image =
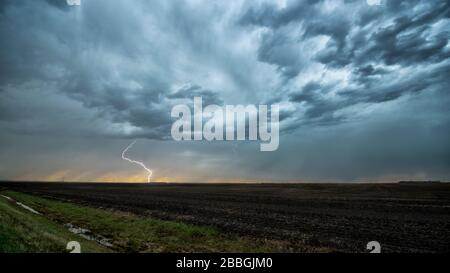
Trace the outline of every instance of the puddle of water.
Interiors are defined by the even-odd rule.
[[[111,247],[113,246],[110,242],[110,240],[105,238],[102,236],[94,234],[93,232],[88,229],[86,229],[72,225],[73,224],[69,223],[64,225],[69,231],[80,236],[86,240],[95,241],[100,244],[107,247]]]
[[[0,195],[1,196],[6,199],[10,201],[14,201],[9,197],[4,195]]]
[[[104,236],[97,235],[92,232],[88,229],[81,228],[75,226],[70,223],[64,225],[69,231],[80,236],[86,240],[95,241],[100,244],[107,247],[111,247],[113,246],[110,242],[110,240],[103,237]],[[4,195],[0,195],[2,197],[12,202],[14,202],[19,206],[35,214],[40,215],[41,215],[41,213],[28,206],[9,197]]]
[[[12,202],[14,202],[19,206],[20,206],[25,209],[35,214],[39,215],[42,213],[39,213],[39,212],[24,204],[20,202],[18,202],[9,197],[4,195],[0,195],[1,196],[8,200]]]
[[[35,214],[39,215],[42,214],[37,211],[28,206],[27,206],[20,202],[16,202],[16,204],[29,211]]]

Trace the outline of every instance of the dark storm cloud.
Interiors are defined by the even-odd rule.
[[[356,60],[358,63],[376,60],[381,61],[388,65],[398,64],[407,65],[424,62],[440,62],[449,57],[450,52],[447,46],[450,35],[448,29],[440,29],[434,34],[431,29],[431,25],[442,20],[449,17],[450,13],[450,5],[447,0],[431,4],[415,14],[403,14],[394,18],[393,23],[386,27],[380,28],[375,32],[370,35],[366,42],[373,42],[373,46],[368,46]]]
[[[67,5],[67,1],[65,0],[44,0],[51,5],[52,5],[60,9],[65,10],[69,10],[71,6]]]
[[[446,46],[449,40],[448,21],[446,21],[450,14],[450,4],[446,1],[387,1],[386,5],[376,8],[370,7],[361,1],[347,1],[348,5],[342,4],[342,8],[338,8],[332,13],[326,13],[319,7],[326,4],[321,1],[297,1],[284,8],[279,9],[272,5],[264,5],[260,7],[251,9],[241,18],[241,23],[265,27],[271,29],[274,39],[262,39],[261,50],[266,51],[274,44],[280,45],[289,44],[276,36],[281,34],[282,27],[298,24],[302,26],[303,32],[300,36],[297,32],[290,33],[292,39],[307,39],[315,36],[324,35],[330,38],[326,48],[316,56],[317,60],[325,64],[333,66],[345,66],[354,62],[360,64],[370,61],[379,61],[389,65],[396,64],[408,65],[423,61],[439,62],[449,57],[449,50]],[[431,25],[440,21],[445,25],[434,33],[430,30]],[[278,58],[274,57],[268,60],[271,63],[283,62],[284,56]],[[353,11],[353,16],[344,16],[347,11]],[[374,24],[370,29],[364,28],[369,23]]]
[[[193,101],[194,96],[195,97],[202,97],[203,104],[207,105],[211,105],[213,104],[218,105],[222,105],[223,101],[217,93],[210,90],[206,90],[197,85],[189,85],[191,86],[186,86],[181,88],[174,93],[167,96],[167,98],[172,99],[187,99],[191,101]]]
[[[310,13],[315,11],[317,4],[324,1],[318,0],[305,0],[303,1],[290,1],[290,6],[286,8],[279,9],[274,3],[264,3],[260,5],[255,5],[255,7],[250,7],[245,13],[240,20],[240,23],[244,24],[250,24],[259,26],[263,26],[273,28],[277,28],[290,23],[295,22],[302,21],[309,17]]]
[[[307,82],[299,93],[297,87],[293,87],[288,98],[291,102],[300,103],[307,108],[302,117],[296,117],[297,121],[301,120],[305,123],[329,124],[329,120],[338,122],[347,119],[334,115],[339,111],[359,104],[388,102],[399,98],[404,95],[411,94],[435,88],[440,89],[448,87],[444,83],[449,81],[445,75],[450,72],[447,64],[450,52],[448,42],[450,37],[449,26],[450,4],[446,1],[389,1],[378,7],[370,7],[363,1],[354,1],[336,2],[332,12],[325,12],[331,2],[317,1],[295,1],[282,8],[267,4],[250,8],[240,20],[240,24],[266,29],[261,39],[259,59],[264,62],[275,65],[280,73],[290,79],[304,77],[307,73],[300,73],[302,68],[317,62],[321,63],[332,69],[340,69],[351,72],[351,82],[347,82],[343,87],[334,82],[328,83],[324,78]],[[327,40],[325,47],[309,57],[299,52],[292,53],[287,50],[293,42],[300,44],[325,36]],[[406,80],[392,77],[403,69],[408,70],[413,66],[417,66],[406,73],[412,73],[416,78]],[[439,68],[430,66],[437,63],[445,63]],[[335,91],[333,95],[328,95],[331,90]],[[353,16],[345,16],[350,11]]]
[[[337,112],[348,107],[359,105],[378,104],[396,100],[403,96],[416,94],[422,92],[437,90],[443,95],[447,93],[450,88],[450,81],[448,81],[448,77],[450,70],[450,63],[437,67],[419,75],[408,76],[395,82],[379,83],[383,81],[383,77],[376,79],[369,79],[367,74],[372,75],[375,73],[373,68],[366,68],[362,74],[366,82],[358,88],[337,90],[332,99],[327,98],[327,94],[333,91],[333,86],[324,86],[317,82],[310,82],[299,92],[290,94],[290,101],[297,103],[301,103],[306,109],[305,113],[303,117],[305,123],[312,123],[331,125],[346,120],[347,116],[340,116]],[[301,125],[300,121],[297,125]]]
[[[376,75],[385,74],[386,72],[386,70],[378,68],[374,68],[374,66],[370,64],[369,65],[360,67],[357,68],[354,72],[355,75],[360,76],[363,78],[364,78]]]
[[[126,133],[122,131],[117,132],[118,136],[125,135],[132,137],[133,135],[161,139],[168,136],[171,121],[170,116],[171,104],[167,96],[171,96],[171,57],[172,53],[170,48],[157,50],[152,49],[152,41],[143,39],[146,34],[142,21],[129,19],[140,14],[122,1],[108,8],[109,1],[83,2],[84,14],[77,14],[76,8],[68,8],[65,0],[49,0],[45,1],[20,1],[4,4],[1,28],[2,37],[10,37],[0,42],[2,51],[0,68],[2,85],[21,84],[28,81],[43,82],[42,89],[47,88],[50,82],[54,89],[81,103],[87,109],[92,109],[100,119],[112,124],[121,124],[135,128]],[[219,95],[196,86],[196,89],[184,90],[184,97],[200,95],[215,103],[221,103]],[[2,106],[3,120],[8,117],[18,122],[21,115],[5,109],[7,105]],[[117,17],[118,8],[123,11],[123,16]],[[53,116],[48,116],[43,119],[53,120]],[[147,67],[145,61],[151,62]],[[181,11],[174,9],[175,13]],[[34,113],[37,115],[46,113]]]
[[[422,162],[425,174],[449,176],[450,157],[447,151],[450,119],[447,108],[450,86],[450,5],[449,1],[386,0],[379,6],[369,6],[365,0],[243,1],[220,1],[212,3],[199,1],[93,0],[82,1],[82,7],[69,7],[64,0],[6,0],[0,3],[0,136],[7,143],[14,143],[13,139],[24,139],[28,148],[45,136],[78,137],[77,150],[94,135],[98,139],[143,138],[155,140],[170,140],[171,108],[178,103],[191,103],[194,96],[202,96],[204,105],[279,103],[282,136],[286,144],[280,142],[280,152],[265,156],[249,152],[238,159],[229,156],[227,147],[222,153],[214,148],[202,148],[186,145],[187,153],[205,157],[196,171],[207,168],[216,173],[209,152],[226,162],[217,165],[229,172],[242,167],[240,175],[244,176],[259,172],[282,177],[299,177],[302,171],[310,177],[322,177],[324,172],[336,178],[348,178],[394,174],[416,174]],[[380,142],[391,129],[392,148]],[[398,117],[397,123],[409,125],[397,127],[386,120],[391,116]],[[407,159],[416,153],[425,153],[424,159]],[[405,147],[402,137],[409,138],[414,147]],[[377,150],[391,149],[385,159]],[[372,154],[376,160],[364,160],[364,153]],[[405,154],[393,162],[394,152]],[[352,177],[351,170],[362,170]],[[422,131],[414,135],[414,126]],[[369,162],[375,166],[373,170],[368,169]],[[319,156],[331,152],[330,157]]]
[[[280,31],[273,31],[265,34],[264,33],[258,53],[258,59],[263,62],[275,65],[277,69],[286,79],[290,79],[296,77],[302,69],[305,64],[302,61],[301,51],[296,42],[298,41],[292,40],[292,33],[283,33]]]
[[[341,91],[340,95],[344,97],[346,101],[370,103],[379,103],[386,102],[397,99],[407,94],[412,94],[428,90],[434,90],[445,91],[450,87],[450,83],[448,80],[448,74],[450,71],[450,63],[449,63],[441,67],[436,68],[421,75],[423,77],[416,77],[415,79],[407,78],[399,81],[391,85],[382,85],[379,87],[374,87],[363,92],[359,90]]]
[[[298,44],[299,29],[291,29],[288,25],[292,22],[297,22],[308,16],[307,14],[314,9],[314,4],[320,1],[298,1],[288,8],[280,10],[277,10],[276,6],[272,4],[264,4],[258,7],[250,8],[242,17],[238,22],[243,25],[263,26],[272,29],[263,34],[258,52],[258,58],[260,61],[275,65],[280,73],[288,80],[297,76],[305,64],[301,53],[301,49]]]

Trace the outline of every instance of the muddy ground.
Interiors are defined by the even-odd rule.
[[[255,184],[251,185],[185,184],[129,184],[57,183],[12,183],[0,182],[0,187],[97,207],[112,208],[164,219],[177,220],[197,224],[215,226],[224,232],[258,238],[262,238],[287,243],[290,251],[305,251],[305,245],[312,248],[348,252],[364,252],[368,241],[380,241],[383,252],[450,252],[450,183],[350,184]]]

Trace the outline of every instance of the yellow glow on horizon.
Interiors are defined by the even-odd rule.
[[[366,183],[386,183],[402,181],[427,180],[421,173],[414,176],[386,176],[375,178],[364,178],[356,179],[352,181],[334,180],[305,179],[287,180],[275,180],[245,177],[211,177],[204,175],[188,174],[190,175],[157,176],[152,179],[152,182],[157,183],[231,183],[268,183],[272,182],[287,183],[338,183],[343,182]],[[79,173],[72,170],[60,170],[52,173],[36,175],[28,174],[13,178],[11,180],[22,181],[62,182],[88,182],[111,183],[147,183],[145,172],[135,173],[131,175],[127,172],[114,172],[101,174],[90,172]]]

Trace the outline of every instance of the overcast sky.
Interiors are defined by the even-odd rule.
[[[450,1],[382,0],[380,5],[368,5],[366,0],[242,1],[215,1],[81,0],[80,7],[69,7],[65,0],[1,0],[0,6],[0,179],[70,181],[146,181],[145,170],[120,159],[122,150],[136,138],[138,143],[128,152],[130,157],[145,162],[154,172],[153,181],[206,182],[230,181],[393,181],[405,179],[450,180]],[[279,104],[281,113],[280,146],[277,152],[260,152],[258,142],[173,142],[169,131],[174,121],[170,115],[173,104],[192,101],[195,96],[202,96],[205,104]]]

